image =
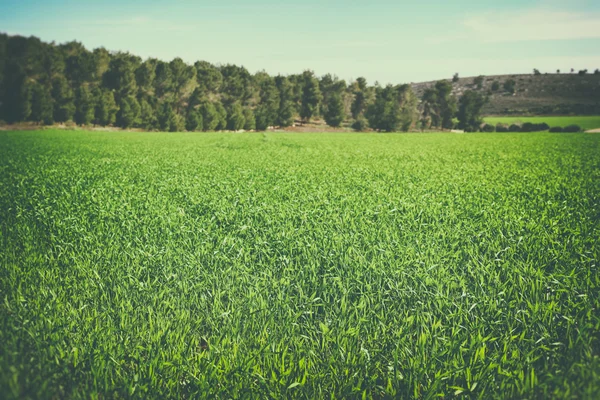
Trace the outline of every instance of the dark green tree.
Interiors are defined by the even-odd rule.
[[[218,123],[216,127],[216,130],[225,130],[227,127],[227,112],[225,108],[221,102],[215,100],[214,104],[215,108],[218,118]]]
[[[141,108],[139,103],[135,97],[131,95],[128,95],[121,98],[119,102],[119,110],[117,114],[117,125],[123,128],[129,128],[134,126],[140,122],[139,118],[141,113]]]
[[[80,125],[87,125],[91,124],[94,118],[94,113],[95,109],[94,98],[91,91],[87,85],[83,85],[78,88],[76,92],[75,103],[76,107],[75,114],[75,122]]]
[[[254,130],[256,129],[256,123],[254,113],[251,109],[247,108],[244,108],[244,125],[243,129],[247,131]]]
[[[325,115],[324,116],[326,123],[330,126],[335,127],[339,127],[343,121],[345,117],[344,103],[340,94],[339,93],[335,93],[329,97]]]
[[[459,122],[458,127],[468,132],[473,132],[478,131],[483,122],[481,115],[481,111],[487,100],[480,94],[476,92],[468,90],[460,97],[457,115]]]
[[[139,100],[140,110],[139,123],[141,127],[145,129],[150,130],[158,129],[158,124],[157,113],[155,109],[155,104],[151,103],[152,100],[156,100],[156,98],[152,97],[147,98],[143,97]]]
[[[39,83],[32,84],[31,99],[31,112],[30,119],[35,122],[40,122],[46,125],[50,125],[54,122],[53,115],[53,102],[51,94],[51,88]]]
[[[186,116],[186,131],[195,131],[203,129],[203,120],[202,115],[199,110],[193,109],[189,109]]]
[[[202,116],[203,122],[203,131],[212,131],[216,129],[219,124],[220,117],[213,103],[205,99],[200,105],[199,110]]]
[[[300,112],[300,116],[304,122],[309,122],[312,117],[318,114],[322,97],[318,81],[315,77],[313,71],[305,71],[302,75],[302,92]]]
[[[503,87],[504,91],[513,94],[515,93],[515,89],[516,83],[514,80],[510,79],[504,82]]]
[[[99,125],[104,126],[113,125],[116,121],[116,115],[118,111],[118,107],[115,100],[113,92],[107,89],[102,89],[98,87],[94,89],[95,107],[93,123]]]
[[[294,101],[293,86],[289,79],[286,77],[280,75],[275,78],[275,82],[279,93],[279,102],[277,116],[274,123],[278,126],[283,127],[291,126],[294,122],[294,117],[296,114],[296,110]]]
[[[53,118],[55,122],[63,123],[73,119],[75,112],[74,94],[64,75],[57,75],[52,81],[52,97],[54,101]]]
[[[245,123],[244,112],[242,107],[239,103],[235,103],[229,108],[229,112],[227,114],[227,122],[226,129],[233,131],[237,131],[243,129]]]

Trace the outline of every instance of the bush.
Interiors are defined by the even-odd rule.
[[[491,133],[496,131],[496,127],[490,124],[485,124],[481,129],[482,133],[483,132]]]
[[[515,93],[515,89],[516,83],[514,80],[511,79],[504,82],[503,87],[506,92],[513,94]]]
[[[559,126],[556,126],[551,128],[550,127],[549,132],[557,133],[559,133],[563,132],[563,128]]]
[[[581,130],[581,127],[577,125],[570,125],[563,128],[563,132],[573,133],[582,131]]]
[[[531,122],[527,122],[523,124],[522,124],[521,128],[521,132],[533,132],[534,130],[534,124],[530,123]]]
[[[521,128],[521,132],[535,132],[544,131],[549,129],[549,125],[545,123],[532,123],[528,122],[523,124]]]
[[[508,126],[503,124],[500,124],[500,123],[496,125],[496,132],[508,132],[509,130]]]
[[[366,119],[362,118],[358,118],[358,119],[354,121],[352,125],[351,124],[352,129],[358,132],[362,132],[367,130],[368,128],[368,124]]]
[[[508,129],[508,132],[521,132],[521,126],[520,126],[516,124],[512,124]]]
[[[494,81],[492,84],[491,88],[492,92],[493,90],[494,92],[499,90],[500,89],[500,85],[498,81]]]

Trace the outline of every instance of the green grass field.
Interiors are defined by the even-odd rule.
[[[570,125],[579,125],[584,131],[593,129],[600,128],[600,116],[541,116],[539,117],[488,117],[484,118],[485,122],[495,125],[500,123],[509,125],[515,123],[523,123],[527,122],[536,123],[546,123],[552,127],[557,126],[564,127]]]
[[[272,398],[433,397],[520,398],[600,398],[600,135],[531,133],[523,134],[194,134],[72,132],[0,132],[0,392],[3,398]]]

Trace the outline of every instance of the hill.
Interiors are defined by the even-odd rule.
[[[458,97],[467,90],[475,90],[489,95],[489,101],[482,112],[487,115],[567,115],[571,114],[584,115],[600,114],[600,74],[592,74],[580,75],[575,73],[571,74],[534,75],[528,74],[484,76],[480,89],[474,82],[476,77],[459,78],[458,82],[453,83],[453,94]],[[417,96],[421,97],[425,90],[434,85],[436,81],[413,83],[411,85]],[[514,81],[514,93],[505,90],[504,86],[507,81]],[[494,82],[498,83],[498,90],[493,90]]]

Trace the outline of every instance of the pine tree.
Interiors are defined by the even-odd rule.
[[[117,114],[117,125],[123,128],[129,128],[140,122],[139,119],[141,111],[141,108],[139,103],[135,97],[131,95],[127,95],[120,100],[119,105],[119,110]]]
[[[243,129],[247,131],[254,130],[256,129],[256,123],[254,113],[251,109],[245,107],[244,112],[244,120],[245,120]]]
[[[343,121],[345,117],[344,103],[340,94],[336,93],[329,98],[327,106],[327,110],[324,116],[326,123],[330,126],[335,127],[339,127]]]
[[[319,110],[319,106],[322,98],[321,92],[319,88],[319,83],[312,71],[305,71],[302,76],[302,96],[301,101],[300,116],[305,122],[309,122],[312,117],[318,114]]]
[[[75,115],[75,122],[80,125],[87,125],[91,124],[94,118],[94,114],[95,108],[94,100],[91,91],[87,85],[83,85],[78,88],[76,94],[76,98],[75,102],[76,106]]]

